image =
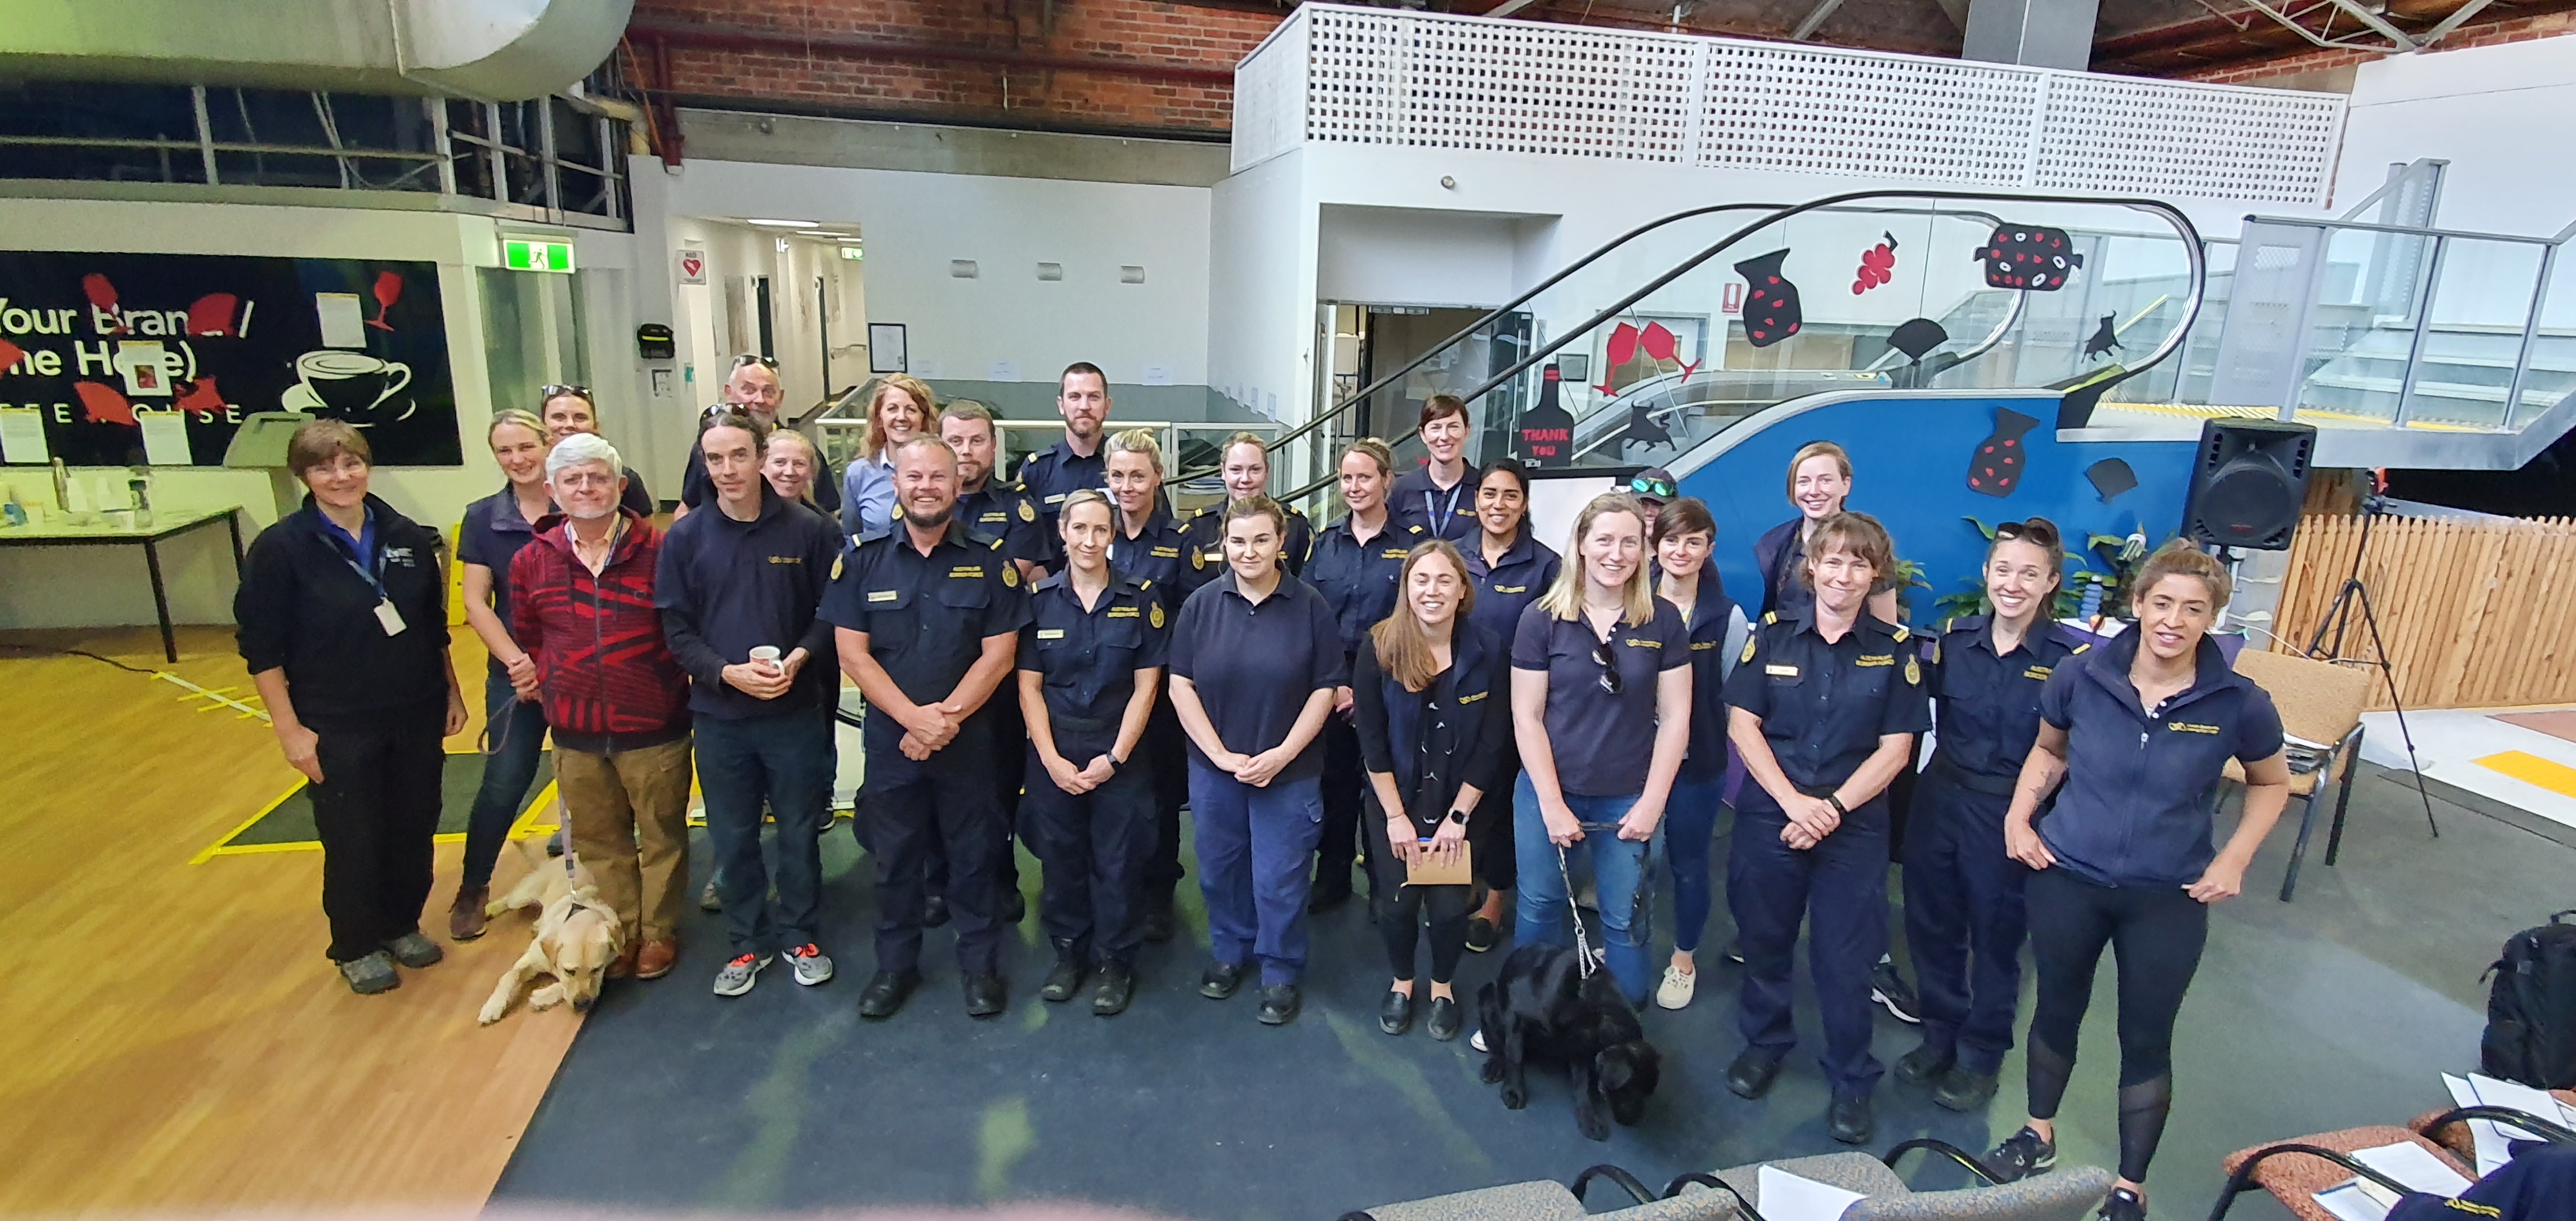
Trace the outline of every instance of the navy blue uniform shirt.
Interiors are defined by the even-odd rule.
[[[513,489],[505,484],[500,491],[470,503],[463,514],[456,551],[458,562],[488,567],[492,575],[492,608],[505,625],[511,621],[508,580],[511,561],[520,549],[535,539],[534,527],[521,513]],[[646,509],[643,515],[649,517],[652,510]]]
[[[652,589],[666,642],[691,683],[689,704],[693,713],[723,720],[742,720],[817,708],[837,698],[838,666],[831,625],[816,616],[843,545],[836,522],[802,502],[782,499],[762,480],[760,516],[748,522],[734,520],[713,503],[676,521],[662,542]],[[748,662],[751,648],[773,645],[784,654],[803,646],[810,654],[789,693],[764,701],[722,681],[723,666]]]
[[[1967,787],[1990,794],[2009,795],[2039,731],[2041,691],[2056,669],[2089,648],[2053,622],[2039,622],[2008,654],[1996,654],[1990,616],[1976,614],[1951,621],[1929,642],[1925,684],[1938,709],[1938,740],[1933,765],[1954,774]]]
[[[1762,732],[1787,779],[1802,792],[1820,796],[1847,781],[1878,748],[1883,734],[1920,734],[1931,728],[1918,648],[1904,645],[1910,634],[1863,611],[1852,630],[1830,644],[1816,632],[1811,615],[1793,619],[1769,614],[1754,628],[1725,689],[1726,703],[1761,718]],[[1743,807],[1776,814],[1779,804],[1759,784],[1747,784],[1738,798]],[[1862,806],[1883,811],[1884,803],[1875,800]]]
[[[1424,536],[1399,525],[1390,514],[1379,532],[1364,544],[1357,539],[1348,516],[1321,532],[1302,579],[1321,593],[1334,610],[1343,653],[1354,655],[1369,629],[1392,613],[1397,599],[1397,583],[1406,555]]]
[[[1087,488],[1108,493],[1105,465],[1106,437],[1104,433],[1090,457],[1077,455],[1065,439],[1025,459],[1016,472],[1016,485],[1035,502],[1049,539],[1058,538],[1057,527],[1063,501],[1070,493]]]
[[[1548,688],[1543,721],[1561,790],[1572,795],[1614,797],[1642,793],[1650,767],[1657,726],[1656,705],[1660,673],[1691,665],[1685,628],[1677,608],[1657,597],[1652,620],[1636,626],[1620,620],[1607,640],[1622,684],[1615,695],[1602,686],[1603,667],[1596,654],[1602,642],[1583,619],[1559,620],[1538,604],[1527,607],[1517,627],[1511,653],[1512,669],[1547,672]]]
[[[844,555],[840,572],[823,596],[820,617],[836,626],[869,634],[869,652],[907,699],[921,705],[944,701],[980,657],[986,637],[1015,634],[1028,622],[1028,600],[1016,568],[1006,562],[1002,540],[979,534],[953,518],[927,556],[914,546],[909,529],[899,525],[884,535],[868,538]],[[866,719],[866,741],[871,750],[892,751],[905,731],[893,716],[878,715]],[[970,717],[961,739],[990,718]]]
[[[2066,778],[2038,831],[2059,866],[2086,880],[2104,886],[2180,887],[2198,880],[2217,854],[2212,837],[2217,788],[2227,758],[2250,763],[2270,757],[2284,747],[2282,724],[2267,693],[2230,668],[2216,644],[2204,636],[2196,653],[2193,685],[2147,712],[2129,675],[2139,644],[2140,631],[2134,628],[2056,669],[2042,689],[2040,716],[2069,735]]]
[[[1226,570],[1226,560],[1223,549],[1223,521],[1226,505],[1216,505],[1201,510],[1190,519],[1183,532],[1193,552],[1191,565],[1202,581]],[[1287,516],[1279,561],[1291,577],[1301,576],[1313,546],[1313,534],[1310,522],[1302,512],[1284,507]]]
[[[1131,537],[1125,533],[1124,514],[1113,511],[1113,534],[1107,558],[1112,569],[1122,576],[1151,584],[1154,595],[1163,605],[1167,616],[1176,615],[1189,593],[1197,587],[1199,571],[1193,568],[1190,545],[1179,528],[1158,501],[1141,530]]]
[[[1562,562],[1558,552],[1535,540],[1525,522],[1499,563],[1487,564],[1480,532],[1460,544],[1477,595],[1469,622],[1494,634],[1498,640],[1513,640],[1524,609],[1546,593],[1557,577]]]
[[[1282,745],[1314,691],[1342,686],[1349,675],[1332,609],[1311,586],[1283,577],[1271,595],[1255,605],[1238,592],[1236,576],[1230,569],[1192,594],[1181,610],[1170,645],[1169,668],[1173,678],[1190,680],[1212,727],[1229,750],[1250,755]],[[1323,736],[1320,732],[1275,779],[1274,783],[1319,778],[1323,767]],[[1187,744],[1192,760],[1209,765],[1194,737]]]
[[[1040,673],[1045,702],[1059,754],[1073,737],[1087,742],[1113,738],[1135,689],[1134,672],[1167,664],[1171,622],[1157,594],[1142,582],[1115,574],[1096,605],[1086,610],[1065,573],[1048,575],[1030,589],[1030,624],[1020,633],[1016,669]]]
[[[1463,547],[1478,537],[1481,527],[1475,512],[1479,472],[1472,464],[1465,466],[1460,482],[1445,490],[1438,488],[1425,464],[1396,479],[1387,501],[1392,520],[1416,543],[1433,539],[1446,539]]]
[[[1712,566],[1702,565],[1698,595],[1688,619],[1686,634],[1693,672],[1693,688],[1688,751],[1681,770],[1681,777],[1699,782],[1713,781],[1725,775],[1728,757],[1727,718],[1724,685],[1740,654],[1740,636],[1730,652],[1730,636],[1743,621],[1739,608],[1722,591]]]
[[[983,535],[1004,540],[1003,552],[1008,558],[1044,567],[1056,567],[1059,543],[1029,496],[1010,485],[988,478],[983,488],[960,494],[955,509],[956,518]]]

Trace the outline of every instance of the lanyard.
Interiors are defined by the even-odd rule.
[[[1427,489],[1423,493],[1426,520],[1434,539],[1445,539],[1445,528],[1456,516],[1455,512],[1459,497],[1467,485],[1463,477],[1448,490],[1448,501],[1444,511],[1435,503],[1433,490]]]
[[[386,565],[385,548],[381,539],[377,540],[374,558],[374,572],[362,565],[354,555],[351,547],[343,546],[348,537],[326,520],[326,526],[333,533],[331,541],[335,552],[347,567],[365,581],[379,596],[380,600],[390,600],[382,576]],[[371,517],[360,530],[362,537],[369,532],[373,524]]]

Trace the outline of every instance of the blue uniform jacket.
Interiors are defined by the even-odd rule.
[[[1545,593],[1556,579],[1562,563],[1559,554],[1534,538],[1525,523],[1498,563],[1487,564],[1480,535],[1470,537],[1460,546],[1476,591],[1476,602],[1470,613],[1471,623],[1493,633],[1498,640],[1510,640],[1516,632],[1523,611]]]
[[[1995,655],[1989,616],[1975,614],[1950,621],[1926,644],[1926,683],[1938,711],[1938,741],[1931,768],[1965,788],[1991,795],[2009,796],[2038,733],[2042,691],[2056,669],[2091,647],[2054,622],[2039,622],[2009,655]]]
[[[2050,813],[2037,824],[2040,835],[2061,868],[2104,886],[2180,887],[2196,882],[2214,858],[2213,813],[2226,759],[2251,763],[2281,751],[2284,738],[2278,715],[2265,691],[2231,669],[2215,643],[2204,637],[2195,656],[2195,683],[2148,713],[2128,675],[2139,647],[2140,630],[2133,628],[2053,672],[2042,693],[2041,717],[2069,734],[2067,774]]]

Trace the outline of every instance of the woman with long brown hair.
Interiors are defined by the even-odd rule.
[[[1498,639],[1469,621],[1475,593],[1463,559],[1448,542],[1431,541],[1412,548],[1399,577],[1399,606],[1362,639],[1352,673],[1357,731],[1371,806],[1379,814],[1382,840],[1368,852],[1373,908],[1394,976],[1380,1013],[1381,1030],[1392,1036],[1409,1030],[1416,1008],[1415,951],[1427,918],[1431,955],[1429,1032],[1438,1041],[1455,1039],[1464,1022],[1450,982],[1465,946],[1473,885],[1466,880],[1471,824],[1497,817],[1481,806],[1502,776],[1511,717],[1494,697],[1507,681],[1507,664]],[[1414,871],[1453,868],[1459,881],[1415,883]]]

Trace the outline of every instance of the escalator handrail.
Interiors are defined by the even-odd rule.
[[[1616,237],[1565,267],[1502,306],[1496,307],[1403,365],[1269,443],[1272,450],[1301,438],[1346,414],[1353,407],[1415,371],[1432,358],[1563,282],[1569,277],[1640,236],[1680,221],[1724,211],[1785,208],[1789,205],[1762,203],[1737,203],[1689,209],[1653,220]],[[1923,214],[1917,209],[1848,209],[1855,214]],[[1986,212],[1961,211],[1942,215],[1979,218],[2000,225],[2002,219]],[[1293,503],[1330,479],[1311,484],[1280,499],[1284,503]],[[1217,472],[1217,467],[1179,474],[1178,479],[1198,478]],[[1404,438],[1390,438],[1390,444],[1400,444]]]

